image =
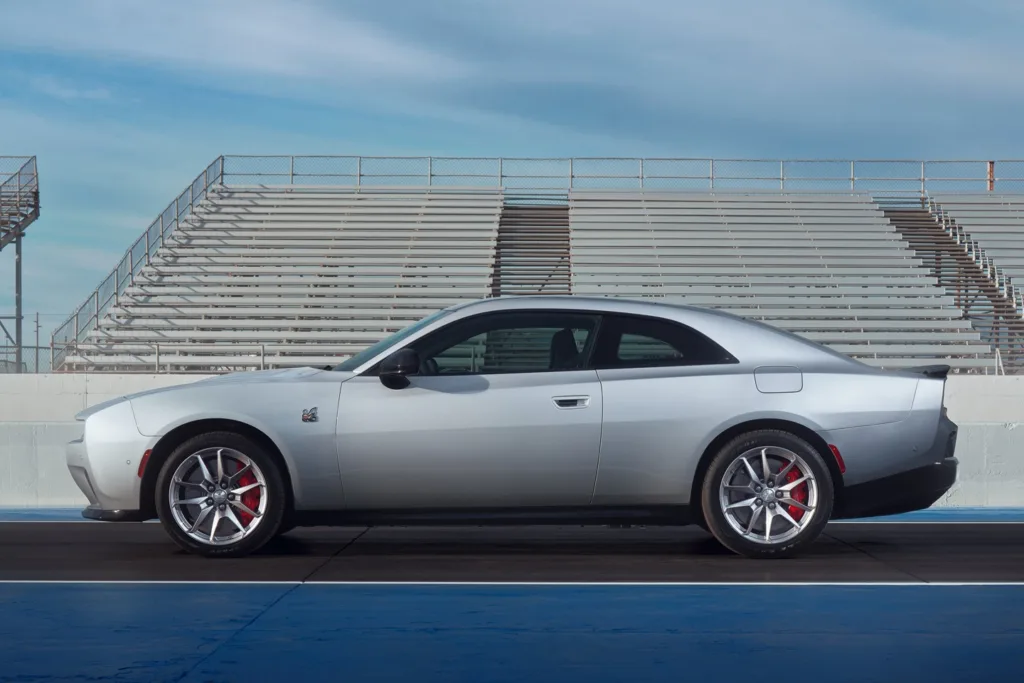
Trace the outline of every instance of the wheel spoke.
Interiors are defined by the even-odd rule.
[[[748,499],[731,504],[725,508],[727,510],[746,507],[753,507],[757,498],[753,497]]]
[[[771,478],[771,471],[767,456],[767,448],[763,448],[761,451],[761,457],[763,473],[763,481],[766,482]]]
[[[205,488],[204,482],[192,482],[178,478],[174,478],[172,481],[173,484],[177,486],[189,486],[199,488]]]
[[[214,483],[212,476],[201,454],[197,454],[194,456],[198,462],[204,479],[204,483]]]
[[[231,493],[239,496],[255,488],[264,486],[258,482],[256,483],[251,484],[232,490]]]
[[[231,506],[232,506],[245,513],[253,517],[261,517],[262,513],[253,510],[245,504],[240,500],[236,499],[236,500],[230,502]]]
[[[750,535],[756,522],[765,509],[762,505],[761,507],[756,507],[747,526],[745,532],[746,535]]]
[[[214,517],[209,534],[209,540],[211,544],[215,542],[216,531],[218,527],[219,523],[224,516],[222,512],[217,508],[214,513]]]
[[[740,458],[752,482],[760,484],[762,482],[746,458]]]
[[[776,515],[780,516],[789,522],[793,527],[798,529],[801,528],[801,524],[794,519],[785,509],[786,508],[780,506],[776,510]]]
[[[227,507],[223,513],[222,512],[223,516],[233,523],[239,531],[244,532],[245,528],[235,514],[231,507]]]
[[[217,483],[220,483],[224,481],[223,449],[218,449],[216,458],[217,466]]]
[[[814,511],[814,506],[809,506],[794,499],[787,497],[779,500],[779,502],[784,505],[791,505],[806,512]]]
[[[797,486],[810,478],[808,475],[805,475],[793,481],[777,487],[777,490],[787,493]]]
[[[189,533],[195,533],[199,527],[205,520],[214,509],[211,505],[207,507],[203,508],[199,515],[196,518],[194,522],[189,530]]]
[[[173,502],[173,506],[196,505],[203,505],[208,499],[207,495],[195,498],[180,500]]]
[[[233,486],[244,474],[252,469],[251,463],[245,465],[232,475],[228,478],[229,486]]]
[[[794,457],[783,467],[777,475],[777,481],[783,481],[784,478],[793,467],[796,462],[796,458]]]

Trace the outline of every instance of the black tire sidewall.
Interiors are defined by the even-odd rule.
[[[242,435],[232,432],[211,432],[192,437],[178,446],[163,464],[157,478],[155,496],[155,503],[158,516],[165,530],[175,543],[188,552],[209,557],[238,557],[250,554],[275,537],[284,519],[286,508],[285,482],[278,464],[265,448]],[[196,452],[204,449],[217,447],[230,448],[250,457],[263,473],[268,487],[264,493],[268,498],[264,515],[257,529],[250,535],[233,544],[224,546],[213,546],[197,542],[180,529],[171,515],[168,494],[170,478],[182,462]]]
[[[737,554],[751,558],[776,558],[791,557],[816,540],[827,524],[831,516],[834,502],[834,487],[831,473],[821,454],[807,441],[789,432],[771,429],[750,432],[737,436],[722,447],[712,460],[702,485],[701,504],[705,522],[709,530],[719,542]],[[729,525],[719,502],[719,488],[723,477],[730,464],[743,452],[765,446],[776,446],[788,449],[801,457],[808,465],[818,485],[818,504],[814,520],[797,536],[781,544],[765,545],[746,539]]]

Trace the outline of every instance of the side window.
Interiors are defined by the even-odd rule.
[[[733,363],[737,360],[724,349],[702,334],[684,325],[666,320],[634,316],[609,315],[605,317],[594,359],[595,368],[617,368],[698,365]]]
[[[587,346],[597,325],[594,317],[552,312],[505,313],[487,314],[455,323],[411,345],[421,355],[421,375],[452,375],[545,372],[583,368]]]

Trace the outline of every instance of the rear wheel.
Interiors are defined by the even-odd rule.
[[[278,465],[265,449],[240,434],[229,432],[215,432],[196,436],[177,447],[160,470],[156,486],[156,504],[158,515],[166,531],[178,545],[189,552],[211,557],[236,557],[246,555],[260,548],[277,534],[285,513],[285,483]]]
[[[758,430],[738,436],[723,447],[711,462],[702,486],[702,507],[707,528],[724,546],[741,555],[752,558],[788,557],[794,555],[818,537],[830,518],[833,504],[833,484],[827,465],[814,447],[794,434],[778,430]]]

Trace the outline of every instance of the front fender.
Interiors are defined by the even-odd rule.
[[[340,383],[317,382],[313,383],[276,381],[273,385],[253,383],[218,383],[187,385],[178,390],[132,398],[131,403],[139,432],[147,436],[164,437],[176,429],[201,420],[227,420],[243,424],[264,434],[280,451],[292,481],[296,509],[337,509],[344,505],[336,443],[337,412]],[[303,411],[317,408],[317,421],[303,421]]]

